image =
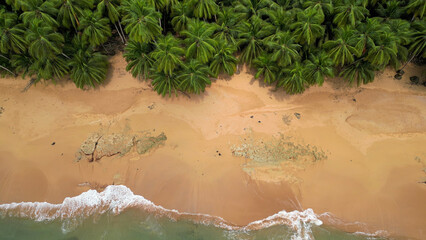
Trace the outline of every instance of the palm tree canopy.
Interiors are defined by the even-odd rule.
[[[321,53],[311,54],[309,59],[305,61],[304,72],[304,76],[309,84],[318,84],[320,87],[323,83],[325,77],[333,77],[334,75],[333,61],[331,60],[325,52],[319,52]]]
[[[328,50],[328,56],[332,59],[336,66],[341,65],[339,66],[344,66],[345,64],[352,63],[355,59],[356,56],[360,56],[361,54],[360,52],[355,46],[358,41],[355,31],[349,27],[345,27],[337,31],[336,40],[331,40],[324,43],[323,48]]]
[[[124,14],[122,23],[126,25],[125,30],[129,35],[130,39],[143,43],[148,43],[153,41],[157,37],[161,35],[162,29],[158,22],[161,18],[161,13],[155,10],[155,8],[148,4],[143,1],[133,0],[126,0],[122,2],[121,8]]]
[[[347,66],[341,71],[340,76],[344,77],[351,84],[354,82],[356,82],[358,86],[362,83],[365,84],[369,83],[373,81],[375,76],[375,70],[377,70],[373,65],[366,61],[361,60]]]
[[[153,78],[152,84],[156,92],[164,97],[166,95],[171,96],[174,92],[177,96],[177,92],[179,88],[180,83],[175,74],[171,75],[163,72],[164,71],[158,72],[154,70],[153,69],[152,80]]]
[[[296,62],[288,68],[284,68],[281,72],[278,81],[277,87],[282,87],[287,93],[291,94],[295,94],[304,92],[306,87],[308,84],[303,73],[304,67],[298,62]]]
[[[192,10],[193,8],[193,13],[195,17],[203,19],[210,19],[214,16],[215,16],[219,8],[215,1],[216,0],[188,0],[191,7]]]
[[[27,44],[24,37],[25,32],[23,24],[17,24],[17,14],[15,13],[6,12],[3,8],[0,11],[0,53],[6,54],[12,51],[16,53],[20,53],[25,51]]]
[[[216,53],[213,57],[211,62],[210,65],[210,69],[213,76],[217,76],[219,73],[224,72],[228,74],[229,75],[233,75],[235,71],[237,62],[237,58],[233,55],[236,51],[236,47],[232,44],[228,43],[224,41],[219,41],[217,46]]]
[[[83,9],[92,7],[92,2],[89,0],[60,0],[62,1],[58,1],[59,5],[59,11],[58,9],[57,19],[59,23],[63,26],[69,29],[72,25],[76,30],[78,28],[79,24],[79,18],[82,13]]]
[[[179,88],[187,92],[199,94],[204,91],[206,86],[211,84],[209,77],[210,71],[208,66],[202,63],[195,59],[191,59],[190,62],[184,65],[183,68],[178,74],[177,78],[180,83]]]
[[[203,63],[207,63],[213,55],[215,51],[216,41],[211,38],[215,30],[215,26],[199,20],[192,20],[188,25],[188,30],[182,31],[182,35],[186,36],[184,41],[187,46],[186,56],[189,57],[195,58]]]
[[[93,52],[93,50],[90,46],[85,49],[81,49],[77,51],[67,65],[71,68],[70,75],[71,79],[72,79],[77,87],[82,89],[86,86],[94,87],[98,84],[100,84],[105,80],[108,69],[108,62],[106,56],[103,55],[97,52]]]
[[[316,39],[324,35],[325,29],[321,24],[324,20],[324,17],[319,14],[316,10],[312,9],[308,9],[304,11],[297,14],[297,22],[291,25],[291,28],[295,30],[293,34],[296,36],[296,41],[302,44],[312,45]]]
[[[155,44],[155,50],[151,54],[151,56],[154,61],[154,67],[156,67],[156,72],[161,72],[170,76],[171,76],[174,70],[178,67],[182,65],[183,63],[181,59],[184,53],[184,49],[180,45],[180,41],[171,35],[166,36],[161,38]]]
[[[238,43],[240,47],[241,51],[240,60],[251,66],[252,61],[262,54],[264,52],[264,48],[263,39],[271,35],[274,31],[274,27],[268,23],[258,18],[254,18],[250,23],[246,21],[241,22],[238,26],[239,33],[238,36],[239,40]]]
[[[21,2],[21,7],[24,12],[19,16],[27,26],[28,25],[37,19],[41,20],[45,23],[55,27],[59,25],[53,17],[57,15],[58,11],[54,0],[46,0],[48,1],[40,0],[26,0]]]
[[[278,67],[276,66],[276,62],[272,61],[272,57],[266,54],[263,54],[256,59],[254,60],[254,64],[257,70],[256,75],[255,73],[255,78],[258,78],[262,76],[264,80],[264,82],[270,84],[276,81],[276,76],[278,72]]]
[[[29,44],[28,49],[29,54],[33,57],[38,59],[49,58],[54,58],[56,54],[60,54],[62,52],[62,48],[64,40],[64,37],[59,33],[55,32],[52,26],[45,23],[41,20],[37,19],[31,22],[28,30],[26,36],[26,40]]]
[[[346,25],[350,25],[355,26],[355,22],[362,20],[369,14],[369,10],[365,8],[365,7],[361,5],[360,1],[356,1],[346,0],[339,5],[335,8],[335,12],[336,14],[333,21],[338,27],[341,27]]]
[[[101,12],[96,11],[94,12],[89,10],[85,10],[82,15],[79,30],[83,30],[82,35],[82,39],[87,42],[94,46],[100,45],[107,41],[111,34],[111,30],[109,26],[109,20],[106,18],[102,18]]]
[[[154,63],[154,60],[151,58],[150,53],[153,47],[149,44],[136,42],[137,41],[129,41],[125,49],[125,53],[123,55],[128,63],[126,70],[131,72],[133,77],[137,77],[145,79],[149,77],[150,70]]]
[[[278,66],[284,67],[290,65],[294,62],[300,60],[299,50],[301,47],[301,45],[295,43],[295,39],[290,32],[279,32],[271,37],[269,41],[266,41],[266,45],[272,53],[270,56],[272,60],[276,62]]]

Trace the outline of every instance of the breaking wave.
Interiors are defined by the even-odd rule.
[[[322,225],[322,221],[318,217],[311,208],[303,211],[281,211],[264,219],[252,222],[244,226],[237,226],[227,222],[222,218],[205,214],[199,214],[180,212],[173,209],[167,209],[159,206],[139,195],[135,195],[130,189],[122,185],[110,185],[102,192],[98,192],[94,190],[89,190],[77,196],[65,198],[63,202],[59,204],[53,204],[45,202],[27,202],[4,204],[0,204],[0,215],[3,217],[14,217],[29,218],[36,221],[45,221],[60,220],[62,223],[62,232],[66,233],[71,231],[80,225],[83,221],[89,217],[96,217],[106,213],[111,213],[117,215],[126,209],[133,208],[137,208],[157,216],[165,216],[173,220],[190,220],[194,222],[209,225],[213,225],[220,228],[232,231],[245,232],[267,228],[277,225],[285,225],[295,232],[290,239],[299,240],[312,239],[312,227]]]

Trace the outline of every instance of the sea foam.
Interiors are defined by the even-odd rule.
[[[206,214],[199,214],[180,212],[173,209],[167,209],[159,206],[139,195],[135,195],[130,189],[122,185],[112,185],[105,188],[103,192],[98,192],[94,190],[89,190],[77,196],[65,198],[63,202],[59,204],[53,204],[45,202],[27,202],[4,204],[0,204],[0,215],[2,216],[30,218],[36,221],[43,221],[62,220],[62,231],[66,233],[73,230],[85,219],[91,216],[97,216],[106,213],[119,214],[124,210],[130,208],[138,208],[153,214],[160,216],[165,216],[174,220],[187,219],[197,223],[212,225],[231,231],[235,231],[242,232],[262,229],[277,225],[285,225],[295,231],[290,239],[299,240],[312,239],[312,234],[311,227],[322,225],[322,222],[311,208],[303,211],[281,211],[264,219],[252,222],[245,226],[238,226],[228,223],[222,218],[213,216]]]

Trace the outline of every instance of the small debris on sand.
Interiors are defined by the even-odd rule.
[[[294,112],[295,117],[298,119],[299,119],[301,118],[301,114],[296,112],[295,114]]]

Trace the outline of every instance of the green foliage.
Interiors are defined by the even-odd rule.
[[[177,78],[180,83],[179,88],[187,92],[199,94],[204,91],[206,86],[212,84],[208,76],[210,75],[210,71],[208,66],[194,59],[190,59],[189,63],[185,64],[182,70],[178,73]]]
[[[51,26],[38,19],[31,22],[28,30],[26,36],[26,40],[29,44],[28,49],[29,54],[36,59],[55,58],[56,55],[61,53],[64,40],[64,37],[59,33]]]
[[[255,78],[263,77],[265,83],[271,84],[272,83],[276,81],[276,77],[278,70],[278,68],[276,64],[272,59],[270,55],[264,54],[258,58],[254,60],[254,65],[256,66],[257,70],[256,75],[255,73]]]
[[[373,66],[373,65],[366,61],[362,60],[361,60],[347,66],[341,71],[340,76],[344,77],[351,84],[354,82],[356,82],[358,86],[362,83],[365,84],[369,83],[373,81],[375,76],[375,71],[378,69]]]
[[[287,68],[282,69],[282,70],[278,79],[277,87],[282,87],[287,93],[292,94],[296,94],[304,92],[306,87],[309,84],[306,79],[304,75],[304,66],[298,62],[295,62],[294,64]]]
[[[6,54],[12,51],[16,53],[20,53],[25,51],[27,43],[24,37],[25,32],[23,24],[17,24],[17,17],[16,13],[11,13],[7,12],[3,9],[1,9],[0,12],[0,53]]]
[[[166,75],[161,75],[163,77],[173,77],[173,71],[178,67],[182,65],[183,63],[181,59],[184,53],[184,49],[180,45],[180,41],[176,38],[171,35],[166,36],[161,38],[155,44],[155,50],[151,54],[152,59],[155,61],[154,67],[156,67],[156,72],[161,72]],[[157,77],[161,77],[160,76],[157,73]]]
[[[214,53],[216,44],[215,40],[211,38],[215,30],[215,26],[199,20],[192,20],[188,25],[188,29],[181,32],[182,35],[186,36],[184,41],[187,47],[186,56],[190,58],[190,57],[194,58],[198,60],[202,63],[206,63],[210,60]]]
[[[215,16],[218,10],[218,6],[215,1],[216,0],[187,0],[189,4],[193,10],[193,13],[195,17],[205,19],[210,19],[214,16]]]
[[[59,8],[57,16],[58,23],[59,23],[66,28],[70,28],[72,26],[76,29],[78,28],[79,24],[79,19],[82,13],[84,8],[90,8],[92,4],[91,1],[87,0],[60,0],[59,2],[58,0],[59,6]]]
[[[293,37],[290,32],[279,32],[270,37],[266,43],[268,48],[272,54],[270,55],[271,59],[276,62],[278,66],[283,67],[290,65],[294,62],[300,60],[299,50],[301,45],[295,43]]]
[[[426,59],[426,20],[421,20],[423,21],[414,22],[412,25],[413,29],[415,30],[412,37],[412,42],[409,48],[409,51],[412,55],[417,56],[421,56]]]
[[[360,56],[361,54],[359,50],[355,46],[357,41],[357,37],[355,31],[348,27],[337,30],[337,35],[336,40],[331,40],[324,43],[323,48],[328,50],[328,56],[332,59],[336,66],[343,66],[346,64],[351,63],[355,60],[355,56]]]
[[[137,77],[143,79],[148,79],[150,72],[150,70],[153,65],[154,61],[150,55],[152,48],[149,44],[136,42],[137,41],[129,41],[125,49],[125,53],[123,55],[128,63],[126,70],[131,72],[133,77]]]
[[[355,22],[362,20],[369,14],[369,10],[362,6],[360,1],[346,0],[345,0],[335,8],[335,12],[336,14],[333,21],[338,27],[341,27],[346,25],[350,25],[355,26]]]
[[[175,74],[169,74],[162,71],[157,73],[154,69],[152,76],[153,81],[152,82],[154,89],[159,94],[163,96],[167,95],[171,96],[173,92],[176,96],[178,91],[180,83]]]
[[[322,85],[326,77],[331,77],[335,73],[346,78],[349,82],[368,83],[374,79],[374,71],[381,70],[388,66],[399,68],[402,62],[426,58],[426,23],[423,19],[426,2],[417,0],[404,1],[400,0],[240,0],[234,1],[224,0],[26,0],[7,0],[0,7],[0,74],[36,76],[37,80],[55,80],[70,73],[77,86],[83,88],[103,82],[107,70],[106,57],[98,52],[103,51],[110,53],[123,47],[117,45],[117,34],[125,46],[124,56],[128,64],[126,68],[134,77],[153,80],[154,89],[163,96],[181,91],[200,94],[210,82],[209,76],[217,76],[222,73],[233,75],[239,62],[257,69],[255,77],[283,88],[289,93],[301,93],[307,86],[315,84]]]
[[[317,85],[322,86],[325,77],[333,77],[334,75],[333,61],[328,57],[326,53],[322,52],[318,52],[320,53],[311,54],[309,59],[305,61],[304,69],[304,73],[303,74],[306,79],[307,82],[312,85],[315,84],[319,84]]]
[[[102,18],[101,12],[85,10],[82,15],[79,30],[82,30],[82,37],[83,41],[89,42],[92,46],[97,46],[102,44],[107,41],[109,36],[111,36],[111,30],[108,24],[109,20],[106,18]]]
[[[56,16],[58,11],[53,0],[46,0],[48,1],[40,0],[26,0],[24,1],[20,1],[21,7],[24,12],[20,16],[20,17],[26,25],[31,25],[35,20],[39,20],[51,26],[55,27],[59,25],[56,21],[52,16]]]
[[[273,33],[273,27],[269,24],[258,18],[254,18],[250,23],[245,21],[241,23],[238,27],[239,33],[238,35],[239,39],[239,45],[241,50],[240,61],[250,65],[252,64],[253,60],[260,56],[264,52],[264,48],[263,39],[269,36]]]
[[[157,12],[153,6],[147,4],[143,1],[135,0],[124,0],[121,6],[121,9],[124,14],[122,22],[126,26],[125,29],[126,33],[128,33],[131,40],[137,41],[143,43],[148,43],[153,41],[157,37],[161,35],[162,29],[158,22],[161,18],[161,13]]]
[[[91,46],[84,47],[84,44],[82,48],[78,50],[71,59],[68,64],[70,68],[70,76],[73,81],[77,87],[83,89],[87,86],[94,87],[98,84],[100,84],[105,80],[108,69],[108,62],[106,57],[98,52],[94,52]]]
[[[229,75],[233,75],[235,71],[237,62],[237,58],[232,54],[236,51],[236,47],[233,45],[224,41],[219,41],[217,46],[216,53],[213,57],[211,62],[210,65],[210,70],[213,76],[218,76],[218,74],[224,72],[228,74]]]

